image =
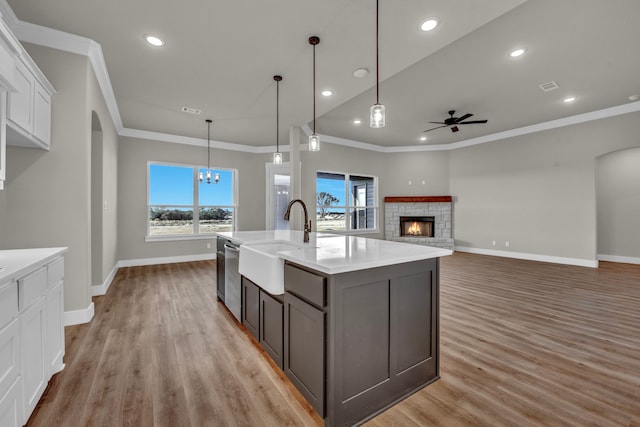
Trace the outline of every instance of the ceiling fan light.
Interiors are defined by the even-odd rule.
[[[315,133],[314,133],[309,136],[309,143],[308,150],[311,151],[319,151],[320,149],[320,141],[319,136]]]
[[[374,104],[370,109],[370,127],[375,128],[381,128],[385,126],[385,109],[384,105],[380,104]]]

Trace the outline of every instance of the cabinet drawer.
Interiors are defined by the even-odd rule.
[[[18,287],[16,282],[12,282],[7,286],[5,286],[0,289],[0,330],[12,319],[18,314]]]
[[[18,299],[19,303],[19,311],[23,310],[37,300],[40,296],[44,294],[47,288],[47,267],[42,267],[21,279],[18,280],[18,289],[19,295]]]
[[[0,329],[0,397],[4,395],[18,376],[20,371],[19,348],[19,323],[18,319],[15,319],[5,327]]]
[[[47,266],[48,270],[47,277],[48,275],[48,281],[47,288],[50,289],[56,285],[63,280],[64,276],[64,258],[59,258],[52,262]]]
[[[317,306],[322,307],[326,306],[326,278],[302,269],[287,263],[284,270],[284,278],[286,291],[290,292],[300,297]]]

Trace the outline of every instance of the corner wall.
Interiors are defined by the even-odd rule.
[[[92,304],[89,289],[90,277],[90,248],[89,179],[91,123],[87,97],[87,83],[91,70],[87,57],[38,46],[25,44],[27,50],[57,91],[52,100],[52,130],[50,151],[13,147],[7,147],[7,183],[4,198],[0,200],[4,205],[0,210],[7,213],[3,218],[4,230],[0,240],[2,249],[65,246],[69,248],[65,256],[65,311],[87,310]]]
[[[454,223],[456,246],[487,251],[501,251],[506,255],[529,254],[596,263],[597,224],[596,219],[595,158],[605,153],[640,144],[637,136],[640,130],[640,112],[618,116],[451,151],[450,189],[455,197]]]

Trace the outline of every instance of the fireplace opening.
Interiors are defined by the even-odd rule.
[[[419,237],[434,237],[434,217],[400,216],[400,236]]]

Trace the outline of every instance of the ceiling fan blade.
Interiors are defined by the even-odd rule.
[[[431,121],[427,123],[438,124],[446,125],[446,123],[444,122],[435,122]]]
[[[472,116],[474,115],[472,114],[466,114],[462,116],[461,117],[456,119],[455,122],[455,123],[459,123],[463,121]]]
[[[474,120],[476,121],[472,121],[458,122],[458,124],[477,124],[486,123],[489,121],[487,120]]]
[[[442,126],[441,126],[425,130],[422,132],[426,132],[441,128],[446,127],[448,126],[446,125]]]

